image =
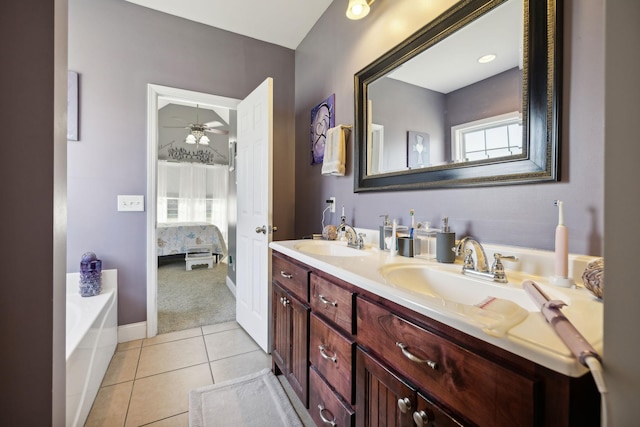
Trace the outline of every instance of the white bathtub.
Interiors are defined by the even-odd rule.
[[[117,345],[117,270],[103,270],[102,275],[102,294],[90,297],[81,297],[79,293],[79,273],[67,273],[66,322],[66,427],[82,427],[87,417]]]

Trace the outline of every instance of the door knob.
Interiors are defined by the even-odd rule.
[[[255,233],[260,233],[267,234],[267,230],[270,233],[275,232],[279,231],[278,230],[277,226],[270,226],[268,227],[265,225],[257,227],[256,227],[255,231],[257,232]]]

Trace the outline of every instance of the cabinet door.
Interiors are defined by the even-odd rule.
[[[290,344],[291,326],[291,311],[287,306],[286,302],[289,298],[288,293],[275,283],[273,283],[273,330],[274,335],[273,339],[274,347],[272,351],[272,358],[274,366],[274,371],[277,375],[278,371],[287,376],[290,371],[291,348]]]
[[[418,392],[417,401],[417,407],[413,413],[413,419],[416,427],[461,427],[462,425],[442,410],[435,404]]]
[[[309,364],[309,326],[310,308],[290,295],[287,305],[290,312],[291,335],[290,336],[291,356],[287,378],[291,386],[305,406],[308,407],[308,386]]]
[[[307,408],[308,405],[308,365],[309,353],[308,349],[310,308],[301,302],[290,293],[281,288],[278,284],[273,282],[273,315],[274,347],[272,351],[272,359],[275,373],[281,372],[286,377],[292,388]]]
[[[416,391],[405,383],[393,373],[358,347],[356,365],[357,369],[356,414],[356,425],[360,427],[389,426],[413,426],[413,413],[416,407]]]

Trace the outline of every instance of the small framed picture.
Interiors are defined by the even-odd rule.
[[[78,113],[79,91],[79,77],[77,72],[72,71],[68,71],[68,88],[67,111],[67,140],[74,141],[79,141]]]
[[[421,132],[409,131],[407,133],[407,168],[412,169],[426,167],[430,165],[430,147],[429,134]]]
[[[323,163],[325,143],[327,130],[335,126],[335,117],[334,110],[335,94],[334,93],[311,110],[310,138],[311,161],[311,165]]]

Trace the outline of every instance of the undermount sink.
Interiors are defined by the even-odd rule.
[[[382,267],[378,270],[390,286],[442,300],[446,304],[447,302],[474,306],[481,303],[489,297],[493,297],[512,301],[528,311],[533,312],[540,311],[521,287],[514,287],[514,285],[504,284],[473,278],[460,274],[442,271],[428,266],[417,264],[390,264]]]
[[[295,245],[294,248],[298,251],[312,255],[316,255],[340,257],[353,257],[366,256],[371,254],[371,250],[362,250],[348,247],[346,242],[340,241],[312,240],[304,241]]]

